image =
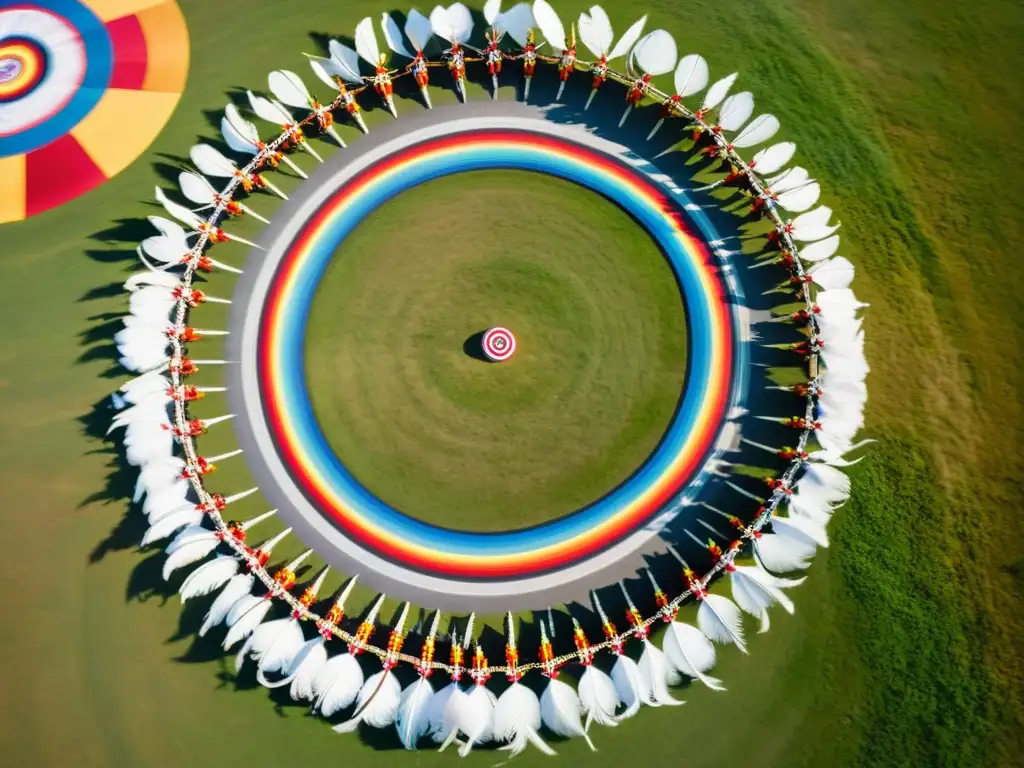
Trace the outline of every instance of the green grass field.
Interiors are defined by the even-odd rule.
[[[570,512],[603,496],[641,465],[665,432],[683,388],[686,366],[686,320],[676,280],[658,248],[624,211],[600,196],[571,183],[526,172],[483,171],[439,179],[407,192],[367,217],[341,247],[317,290],[307,333],[306,374],[313,406],[328,442],[357,479],[384,501],[420,519],[466,530],[506,530],[538,523]],[[493,325],[507,325],[518,338],[515,357],[497,366],[466,353],[466,340]]]
[[[960,766],[1017,764],[1024,742],[1021,504],[1021,273],[1017,257],[1024,211],[1008,183],[1024,156],[1021,139],[1024,11],[1009,0],[946,3],[816,0],[673,2],[647,2],[652,22],[673,32],[683,52],[701,51],[717,74],[740,70],[743,85],[783,121],[783,136],[799,143],[798,160],[826,184],[824,199],[843,221],[844,253],[858,265],[857,293],[872,304],[866,320],[870,364],[869,432],[880,441],[854,473],[855,497],[833,520],[831,549],[817,557],[805,585],[795,590],[796,616],[773,615],[772,632],[752,639],[749,658],[723,651],[717,673],[731,689],[726,694],[688,688],[684,709],[651,711],[597,736],[600,752],[592,756],[581,743],[558,743],[559,759],[611,766],[643,760],[712,767],[728,749],[732,766]],[[130,248],[148,231],[130,222],[151,212],[152,187],[199,136],[211,136],[209,119],[239,87],[260,87],[273,67],[302,68],[301,51],[318,52],[318,37],[350,34],[359,18],[387,7],[375,2],[289,4],[259,0],[238,7],[183,0],[194,52],[188,87],[175,116],[146,156],[111,182],[64,208],[0,230],[8,334],[0,345],[0,411],[6,431],[1,447],[4,620],[0,626],[0,749],[6,765],[33,766],[279,765],[339,761],[367,767],[450,764],[454,755],[397,753],[332,731],[244,680],[238,691],[230,661],[192,640],[195,612],[151,586],[161,558],[133,550],[142,527],[124,517],[123,486],[107,483],[112,455],[96,434],[108,415],[94,409],[121,380],[104,345],[126,303],[117,285],[133,266]],[[640,12],[632,4],[605,3],[619,30]],[[502,761],[494,752],[480,752],[466,763],[488,767]],[[568,19],[590,4],[560,0],[558,10]],[[210,453],[233,442],[227,431],[210,435]],[[242,468],[223,472],[230,485],[246,481]],[[211,397],[202,412],[212,415],[222,404]],[[517,764],[541,763],[529,752]]]

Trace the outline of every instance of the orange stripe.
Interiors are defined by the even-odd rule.
[[[172,0],[141,11],[137,15],[147,46],[148,66],[141,90],[180,93],[185,89],[189,66],[190,52],[188,31],[185,20],[177,3]]]

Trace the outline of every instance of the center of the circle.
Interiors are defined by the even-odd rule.
[[[642,466],[663,438],[685,386],[688,325],[678,284],[659,247],[627,213],[600,195],[567,181],[531,172],[496,170],[454,174],[409,189],[368,215],[338,248],[316,290],[306,328],[305,375],[314,415],[332,452],[364,489],[392,507],[430,524],[466,531],[503,531],[531,526],[569,514],[605,496]]]
[[[23,65],[20,59],[10,56],[5,57],[0,57],[0,84],[4,84],[13,81],[20,75],[23,70]]]
[[[501,327],[493,327],[484,333],[482,339],[482,349],[486,358],[492,362],[503,362],[509,360],[515,352],[516,346],[516,340],[513,334],[508,329]]]

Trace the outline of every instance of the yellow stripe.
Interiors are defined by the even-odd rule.
[[[96,106],[70,133],[77,140],[107,177],[111,177],[125,168],[141,155],[159,133],[170,117],[181,94],[117,89],[108,89]]]
[[[177,3],[172,1],[145,10],[138,14],[138,19],[146,41],[148,66],[142,90],[181,93],[185,88],[189,64],[189,37],[185,20]]]
[[[90,8],[103,22],[109,22],[127,16],[136,14],[151,7],[167,2],[167,0],[85,0],[84,4]]]
[[[25,218],[26,208],[26,162],[24,154],[0,158],[0,223],[18,221]]]

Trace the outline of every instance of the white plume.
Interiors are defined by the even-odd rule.
[[[626,707],[625,711],[617,716],[617,720],[621,721],[633,716],[638,712],[643,698],[642,694],[638,667],[635,661],[624,654],[619,654],[612,670],[611,677],[618,697],[622,704]]]
[[[203,624],[198,633],[200,637],[204,636],[209,630],[223,621],[236,603],[250,592],[255,581],[253,574],[245,573],[236,575],[229,579],[208,611]]]
[[[743,611],[760,619],[761,623],[760,632],[768,631],[770,624],[767,608],[777,602],[791,615],[794,611],[792,600],[782,591],[782,587],[792,587],[802,583],[804,579],[794,580],[780,579],[770,574],[759,566],[735,566],[730,576],[733,598]]]
[[[192,598],[209,594],[222,586],[238,573],[240,566],[240,561],[232,556],[221,555],[199,567],[188,576],[179,589],[182,602]]]
[[[698,680],[711,689],[718,691],[725,690],[720,681],[705,674],[714,667],[716,660],[716,653],[713,643],[697,628],[681,622],[674,621],[668,624],[663,640],[663,648],[670,663],[683,674]]]
[[[539,699],[533,691],[516,681],[498,698],[494,716],[494,738],[507,744],[501,748],[509,751],[513,756],[522,752],[528,743],[532,744],[547,755],[554,755],[555,751],[544,742],[538,734],[542,721]]]
[[[581,722],[583,711],[581,701],[575,690],[557,678],[551,678],[540,699],[540,706],[542,721],[555,734],[567,737],[583,737],[592,751],[596,749]]]
[[[644,639],[644,648],[638,665],[638,669],[641,694],[645,703],[652,706],[673,705],[679,705],[683,703],[674,698],[668,691],[668,682],[670,671],[663,652],[649,641]]]
[[[426,735],[430,727],[428,705],[434,694],[434,690],[427,677],[422,676],[402,692],[396,722],[396,726],[401,740],[406,749],[414,750],[419,740]]]
[[[228,631],[222,645],[225,650],[229,650],[236,644],[249,636],[261,623],[273,605],[272,600],[262,596],[246,595],[233,605],[227,616],[226,620]]]
[[[358,662],[352,654],[346,652],[329,659],[317,673],[313,683],[313,692],[316,698],[313,710],[327,717],[351,705],[356,698],[364,682],[364,675]]]
[[[697,619],[700,630],[712,641],[724,644],[734,643],[743,653],[747,653],[743,635],[742,621],[739,609],[735,604],[727,598],[709,593],[704,596],[700,603]]]
[[[594,722],[606,726],[615,726],[619,723],[615,716],[619,703],[619,698],[615,685],[610,677],[601,670],[589,664],[585,669],[578,683],[578,692],[586,719],[585,727],[587,731]]]

